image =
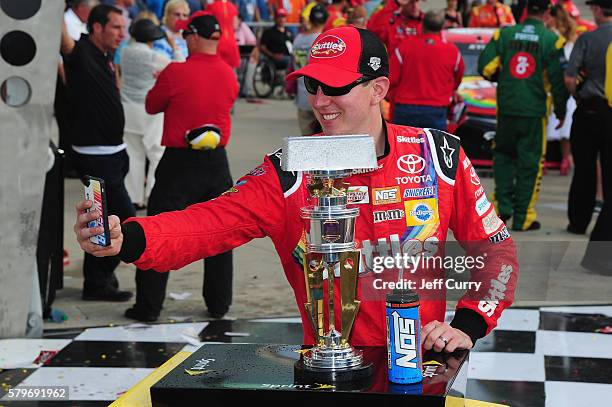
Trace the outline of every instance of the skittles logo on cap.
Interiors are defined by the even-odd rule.
[[[345,42],[341,38],[331,35],[327,35],[313,45],[310,52],[312,58],[332,58],[337,57],[341,55],[345,52],[347,47]]]

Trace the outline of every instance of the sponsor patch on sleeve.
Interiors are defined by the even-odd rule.
[[[479,198],[477,199],[475,205],[475,209],[479,217],[483,215],[488,211],[491,206],[491,204],[487,198],[486,194],[484,194]]]
[[[487,235],[493,234],[503,223],[497,214],[494,208],[489,214],[482,218],[482,223],[484,230]]]
[[[496,233],[488,237],[489,241],[494,244],[496,244],[504,241],[510,237],[510,233],[508,231],[506,226],[504,226]]]

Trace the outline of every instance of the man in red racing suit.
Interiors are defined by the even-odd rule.
[[[371,32],[351,27],[342,27],[322,33],[312,47],[309,64],[295,72],[295,76],[303,75],[313,109],[326,134],[350,134],[369,133],[374,137],[378,158],[378,169],[355,170],[349,179],[349,201],[360,209],[356,230],[356,241],[362,253],[357,295],[361,303],[349,342],[357,346],[382,346],[386,345],[384,291],[379,287],[390,273],[375,273],[377,257],[400,254],[430,256],[443,254],[449,228],[469,253],[483,255],[484,267],[473,273],[470,282],[482,282],[481,286],[470,288],[458,303],[454,318],[450,325],[444,323],[446,304],[445,289],[432,290],[420,289],[420,285],[445,278],[444,268],[420,268],[409,278],[416,278],[421,300],[422,341],[425,348],[451,352],[459,348],[470,349],[475,341],[493,330],[503,309],[511,304],[518,271],[514,246],[508,232],[488,200],[472,165],[461,148],[458,137],[437,130],[412,128],[385,123],[380,116],[379,104],[389,88],[387,55],[382,43]],[[211,201],[194,205],[184,210],[143,218],[131,218],[120,226],[115,216],[110,219],[112,246],[105,249],[91,244],[87,238],[100,230],[87,228],[85,223],[96,215],[84,212],[91,204],[85,201],[77,205],[78,216],[75,230],[82,248],[99,256],[120,254],[122,259],[144,269],[175,270],[200,259],[235,248],[255,238],[270,236],[279,255],[287,280],[293,289],[303,322],[305,345],[314,343],[313,331],[305,311],[306,291],[302,261],[305,248],[304,228],[299,209],[308,205],[307,175],[299,172],[286,172],[281,169],[282,151],[278,150],[265,157],[264,162],[242,178],[225,194]],[[340,313],[336,311],[336,325],[341,326]],[[334,293],[339,303],[339,286]]]

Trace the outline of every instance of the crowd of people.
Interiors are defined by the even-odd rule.
[[[461,99],[457,92],[464,74],[464,61],[457,47],[444,39],[444,29],[466,26],[498,28],[479,59],[479,71],[486,78],[497,83],[498,119],[493,155],[495,182],[495,206],[501,220],[516,232],[540,229],[535,213],[545,151],[547,118],[550,132],[563,141],[562,173],[575,166],[569,201],[569,232],[585,234],[596,202],[596,169],[599,158],[604,202],[591,241],[612,241],[610,174],[612,104],[610,46],[612,39],[612,0],[588,0],[598,28],[583,20],[571,0],[530,0],[514,2],[512,8],[496,0],[480,2],[449,0],[445,10],[422,11],[420,0],[365,1],[241,0],[188,1],[184,0],[69,0],[62,34],[60,76],[69,109],[57,109],[63,145],[77,174],[98,176],[106,181],[109,212],[124,222],[145,206],[149,216],[180,210],[234,191],[225,149],[231,135],[231,110],[240,90],[235,75],[240,63],[239,45],[254,45],[250,58],[254,63],[263,55],[273,61],[276,69],[288,74],[286,89],[293,89],[301,134],[337,134],[333,124],[338,116],[349,115],[333,101],[373,83],[369,102],[393,124],[446,131],[450,108]],[[164,302],[168,271],[177,267],[172,259],[156,260],[149,239],[164,233],[163,224],[128,222],[128,232],[116,223],[113,248],[99,249],[87,244],[87,237],[93,232],[83,226],[85,205],[80,203],[76,232],[85,251],[83,300],[129,301],[133,293],[120,290],[114,272],[120,259],[138,264],[136,304],[125,312],[126,317],[149,322],[158,318]],[[233,218],[231,226],[248,229],[248,237],[231,236],[235,241],[223,243],[223,232],[216,229],[220,242],[187,255],[193,261],[206,257],[203,293],[210,317],[221,318],[231,307],[232,249],[253,237],[273,233],[264,225],[243,225]],[[345,29],[352,26],[361,37],[361,50],[383,44],[385,52],[361,54],[353,79],[311,71],[316,55],[350,54],[346,46],[356,36]],[[592,269],[608,269],[612,261],[599,246],[590,248],[582,265]],[[496,227],[480,234],[505,242],[509,233]],[[472,341],[483,335],[488,321],[466,330]],[[272,160],[250,173],[254,178],[275,171]],[[181,239],[163,242],[163,249],[171,252]],[[444,144],[446,165],[455,159]],[[253,211],[228,205],[230,218],[235,210]],[[209,224],[224,227],[223,220],[215,218]],[[291,179],[282,179],[281,186],[290,188]],[[332,29],[343,35],[334,37],[325,32]],[[266,29],[250,31],[264,21]],[[548,112],[552,100],[555,112]],[[314,64],[323,71],[332,69]]]

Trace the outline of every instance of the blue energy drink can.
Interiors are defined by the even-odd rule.
[[[422,381],[422,364],[420,340],[419,298],[417,293],[411,290],[395,290],[386,296],[386,313],[388,360],[388,380],[393,383],[402,384],[418,383]]]

